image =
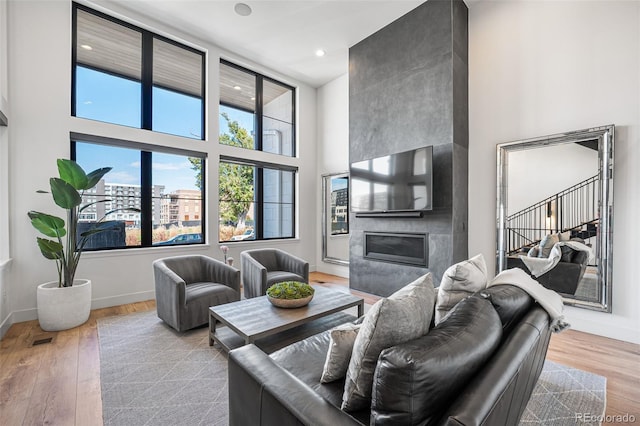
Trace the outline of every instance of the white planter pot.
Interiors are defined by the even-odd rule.
[[[76,279],[73,286],[59,288],[57,281],[48,282],[38,286],[37,291],[37,302],[38,318],[41,328],[45,331],[57,331],[64,330],[76,327],[86,322],[89,317],[91,305],[91,281],[83,279]]]

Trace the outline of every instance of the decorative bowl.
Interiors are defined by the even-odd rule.
[[[305,306],[313,299],[313,294],[304,298],[296,299],[282,299],[274,298],[270,296],[267,296],[272,305],[281,308],[297,308]]]

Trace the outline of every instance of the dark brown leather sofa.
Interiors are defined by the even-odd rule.
[[[231,351],[229,355],[229,420],[231,426],[268,425],[400,425],[409,424],[432,425],[517,425],[542,369],[550,336],[548,314],[521,289],[506,284],[484,290],[460,302],[446,319],[420,338],[384,350],[379,357],[374,377],[371,409],[350,413],[340,410],[344,380],[321,385],[320,380],[329,343],[329,332],[318,334],[268,355],[252,344]]]

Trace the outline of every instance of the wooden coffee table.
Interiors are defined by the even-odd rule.
[[[249,343],[256,343],[264,350],[269,352],[340,324],[357,318],[341,311],[353,307],[357,307],[357,317],[363,316],[364,300],[349,293],[314,286],[315,292],[314,297],[310,303],[304,307],[291,309],[274,307],[268,300],[267,296],[263,296],[215,306],[209,308],[209,346],[217,342],[227,351]],[[218,322],[228,327],[217,327]],[[262,341],[261,346],[257,340]]]

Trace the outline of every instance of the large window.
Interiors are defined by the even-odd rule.
[[[79,117],[198,139],[204,139],[204,85],[205,53],[74,3],[73,12],[73,72],[72,115]]]
[[[87,172],[103,167],[113,167],[96,187],[83,193],[83,205],[92,204],[83,210],[79,219],[80,231],[93,227],[97,221],[108,222],[110,230],[92,237],[87,246],[88,250],[204,243],[204,192],[202,179],[205,163],[205,154],[138,144],[130,142],[86,135],[73,134],[72,139],[72,158]]]
[[[289,86],[223,60],[220,67],[220,143],[235,146],[288,156],[295,156],[295,89]],[[231,124],[236,123],[243,131],[241,138]]]
[[[296,169],[277,165],[252,163],[244,160],[229,158],[222,158],[219,167],[219,211],[220,215],[219,234],[219,241],[236,241],[262,239],[289,238],[294,237],[295,221],[295,181]]]

